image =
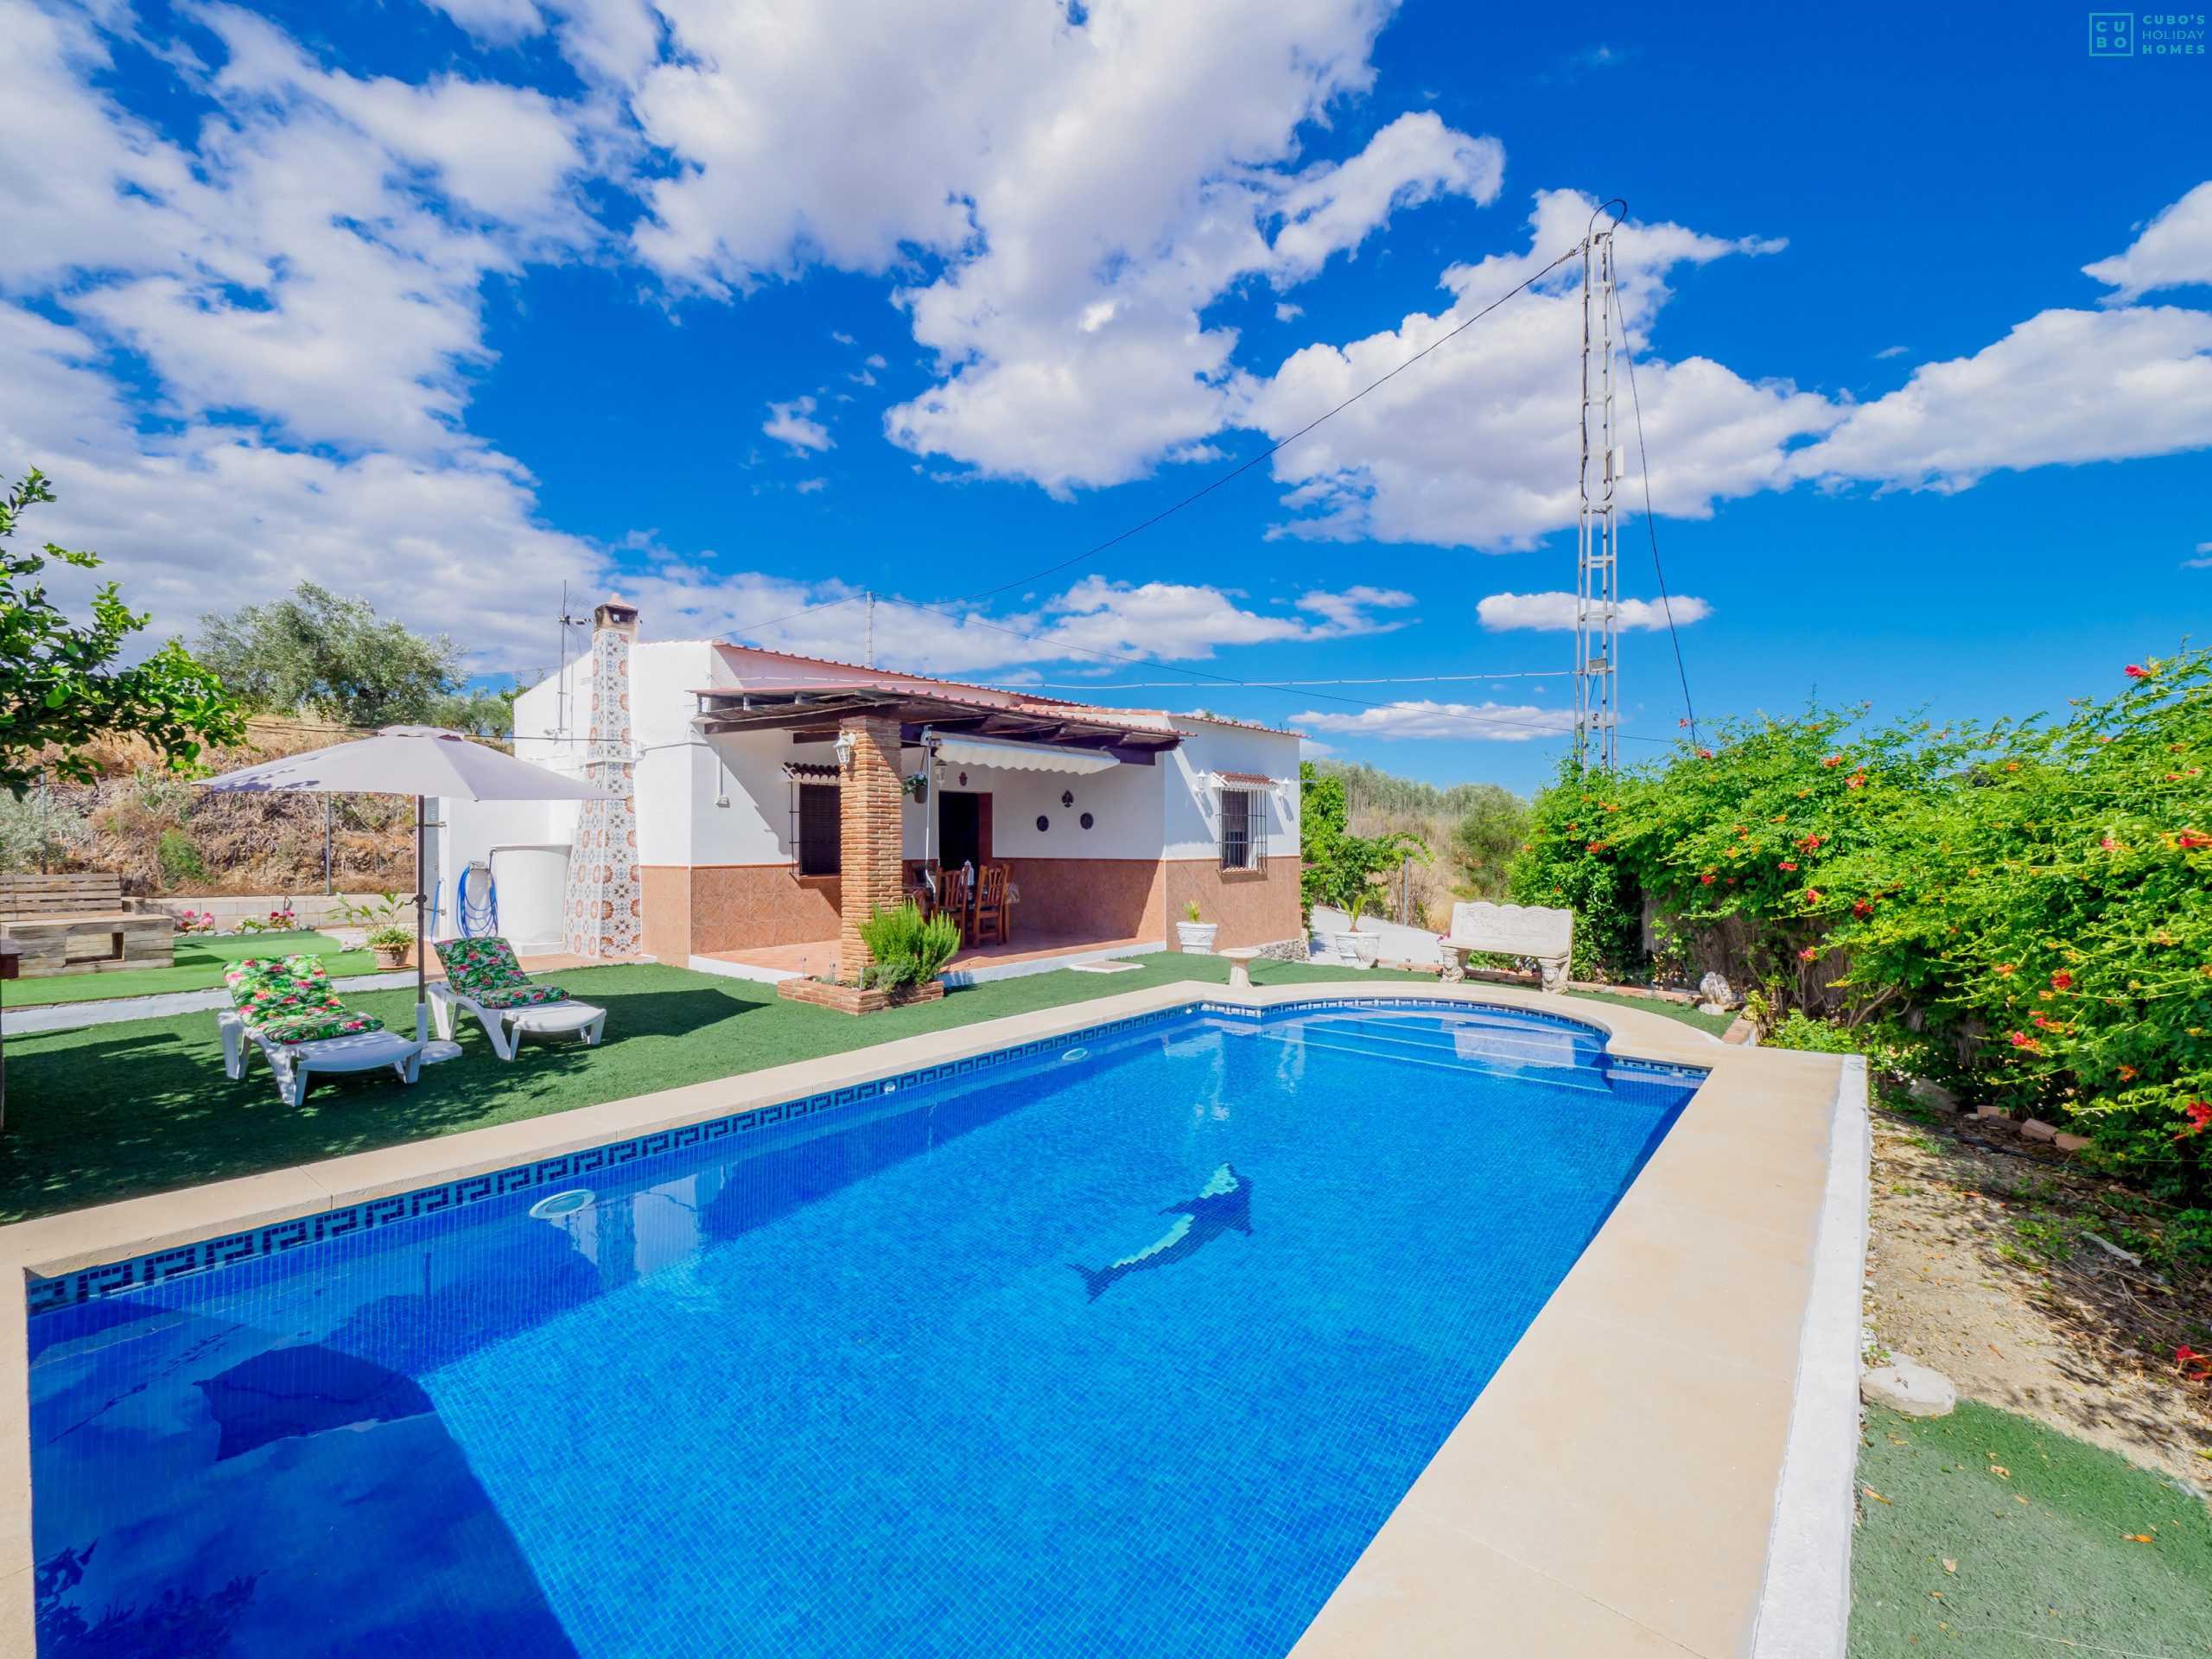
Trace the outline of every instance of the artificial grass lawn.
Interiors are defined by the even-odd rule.
[[[148,995],[220,988],[228,963],[243,957],[313,954],[327,957],[326,969],[334,977],[376,972],[373,954],[365,950],[347,950],[331,936],[310,931],[280,933],[180,936],[175,939],[173,968],[59,976],[0,982],[0,1007],[13,1007]]]
[[[1853,1601],[1847,1648],[1853,1659],[1881,1659],[1949,1648],[1980,1656],[2077,1650],[2162,1656],[2212,1649],[2212,1521],[2202,1501],[2116,1455],[2012,1414],[1965,1400],[1948,1416],[1918,1420],[1869,1406],[1859,1469],[1862,1518],[1853,1542]]]
[[[1694,1007],[1658,999],[1594,992],[1569,991],[1570,997],[1662,1014],[1718,1037],[1725,1033],[1738,1018],[1734,1014],[1707,1014],[1698,1012]]]
[[[284,1109],[257,1055],[238,1084],[225,1077],[215,1018],[211,1011],[23,1035],[8,1039],[6,1124],[0,1139],[0,1222],[14,1221],[506,1122],[865,1047],[892,1039],[1179,981],[1226,983],[1229,964],[1222,958],[1166,953],[1137,958],[1135,970],[1108,974],[1053,971],[950,991],[943,1001],[859,1017],[776,998],[773,986],[658,965],[624,965],[561,971],[546,978],[608,1012],[602,1044],[592,1050],[572,1039],[525,1039],[518,1061],[502,1064],[474,1020],[461,1024],[461,1057],[423,1069],[417,1084],[404,1088],[384,1071],[316,1080],[302,1109]],[[1357,979],[1378,985],[1431,979],[1427,976],[1255,961],[1255,985]],[[347,995],[346,1002],[402,1031],[413,1028],[413,992],[408,989]],[[1650,1011],[1672,1012],[1669,1004],[1632,1002]]]

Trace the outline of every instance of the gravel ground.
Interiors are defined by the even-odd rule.
[[[2164,1259],[2158,1208],[2121,1184],[2082,1172],[2045,1146],[2022,1140],[2012,1122],[1948,1116],[1933,1127],[1878,1109],[1873,1115],[1872,1192],[1866,1313],[1877,1348],[1910,1356],[1949,1376],[1962,1396],[2026,1415],[2185,1483],[2201,1499],[2212,1497],[2212,1385],[2202,1378],[2207,1366],[2177,1361],[2178,1346],[2212,1353],[2212,1266]],[[2096,1243],[2091,1234],[2142,1259],[2133,1263]]]

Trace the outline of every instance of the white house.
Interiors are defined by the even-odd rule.
[[[1211,716],[1108,708],[700,639],[642,641],[636,611],[614,600],[595,611],[592,654],[517,699],[514,747],[519,757],[598,781],[613,795],[607,804],[442,802],[435,849],[441,935],[460,931],[460,878],[476,864],[467,897],[496,886],[499,930],[519,944],[612,958],[641,953],[675,963],[819,942],[856,969],[855,924],[899,898],[924,861],[1008,866],[1015,949],[1169,943],[1189,901],[1219,928],[1221,947],[1300,938],[1298,734]]]

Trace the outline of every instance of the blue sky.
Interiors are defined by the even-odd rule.
[[[1579,301],[1557,280],[1510,301],[1375,395],[1185,511],[1081,564],[1036,575],[1176,502],[1415,352],[1573,244],[1600,197],[1628,200],[1622,255],[1660,536],[1690,691],[1701,718],[1828,699],[1984,716],[2063,705],[2195,632],[2212,583],[2212,148],[2203,22],[2139,33],[2135,57],[2092,60],[2085,10],[1495,8],[1296,0],[1054,7],[1034,0],[766,0],[743,10],[707,0],[73,6],[0,0],[11,94],[0,106],[0,466],[44,466],[64,497],[44,533],[97,550],[165,628],[315,579],[466,644],[487,676],[548,664],[562,585],[640,602],[648,636],[714,634],[857,658],[864,588],[931,607],[878,607],[878,659],[900,667],[1298,724],[1337,753],[1434,779],[1535,786],[1552,769],[1571,695],[1559,594],[1571,589]],[[1667,634],[1643,631],[1624,646],[1626,758],[1675,739],[1683,698]],[[1657,597],[1642,523],[1624,537],[1625,593]],[[1268,689],[1219,681],[1400,681]]]

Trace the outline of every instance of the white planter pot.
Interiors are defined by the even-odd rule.
[[[1200,954],[1211,954],[1214,941],[1218,931],[1218,924],[1184,922],[1175,924],[1180,949],[1184,953]]]
[[[1363,969],[1374,968],[1378,959],[1381,942],[1380,936],[1349,931],[1335,933],[1332,937],[1340,962],[1344,965]]]

